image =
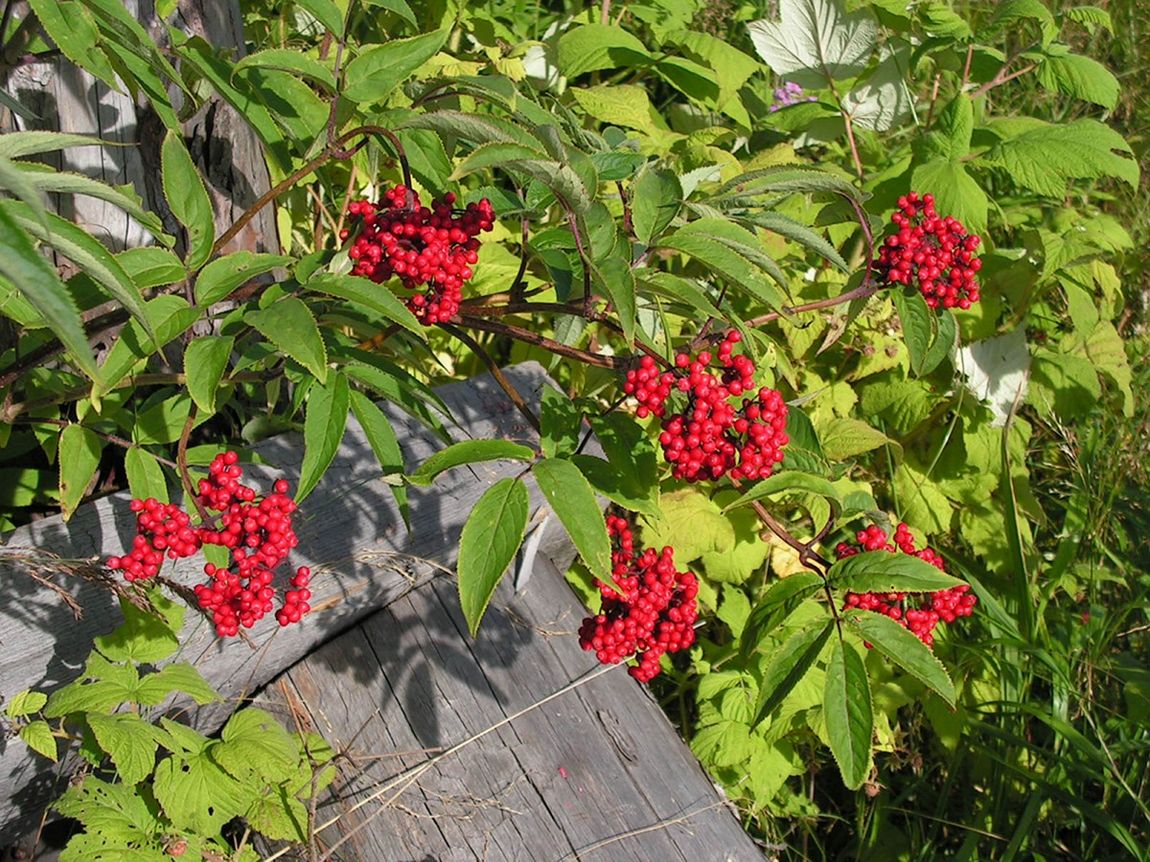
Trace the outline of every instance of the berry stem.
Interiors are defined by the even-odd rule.
[[[611,356],[585,351],[559,342],[526,329],[502,322],[469,315],[460,315],[457,322],[466,327],[509,337],[592,366],[614,370],[620,370],[630,361],[630,357]]]
[[[206,510],[200,500],[196,486],[193,482],[188,468],[187,457],[187,448],[191,432],[194,427],[198,408],[193,403],[181,433],[177,448],[177,467],[185,494],[193,503],[202,524],[210,523],[211,517]]]

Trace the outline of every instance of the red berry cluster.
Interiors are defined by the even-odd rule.
[[[418,292],[404,300],[412,313],[426,325],[446,322],[458,311],[464,282],[471,278],[480,245],[477,235],[492,228],[495,218],[490,201],[484,199],[461,210],[454,209],[456,195],[448,193],[429,208],[420,206],[418,195],[403,185],[398,185],[385,193],[386,204],[374,204],[366,201],[352,202],[347,210],[360,223],[360,231],[349,250],[349,256],[354,262],[352,273],[381,283],[397,274],[406,289]],[[340,239],[346,239],[351,231],[344,231]]]
[[[978,599],[964,584],[949,589],[928,593],[847,593],[845,606],[869,610],[886,615],[908,629],[928,646],[933,646],[933,631],[940,622],[952,623],[957,618],[971,616]],[[893,543],[888,542],[887,533],[879,527],[872,525],[857,533],[858,546],[841,542],[836,548],[836,555],[840,559],[866,551],[886,550],[893,553],[900,552],[915,556],[944,571],[944,564],[940,555],[928,546],[918,551],[907,524],[901,522],[896,529]]]
[[[630,526],[624,517],[607,516],[607,527],[612,540],[612,576],[624,595],[596,579],[602,598],[601,613],[583,620],[579,634],[580,644],[584,650],[594,650],[600,663],[614,664],[635,655],[639,663],[629,668],[630,675],[641,682],[647,682],[659,674],[661,655],[689,648],[695,641],[694,624],[697,617],[697,579],[692,573],[675,571],[672,548],[664,547],[660,553],[648,548],[636,556]]]
[[[935,208],[933,195],[913,192],[898,199],[898,210],[892,215],[892,221],[899,231],[888,236],[880,251],[876,269],[890,282],[905,285],[916,285],[930,308],[956,308],[967,309],[981,298],[976,276],[982,265],[976,253],[981,239],[976,235],[968,234],[961,222],[950,216],[939,217]]]
[[[164,504],[152,499],[131,501],[132,510],[138,512],[137,533],[132,549],[127,556],[108,558],[108,568],[123,570],[129,582],[156,576],[165,556],[175,559],[191,556],[204,545],[217,545],[229,548],[234,566],[225,569],[206,563],[204,570],[210,581],[194,588],[200,606],[211,613],[219,636],[234,636],[241,626],[248,629],[272,610],[276,593],[272,585],[275,570],[298,543],[292,524],[296,504],[288,495],[289,486],[285,480],[276,481],[273,493],[259,499],[254,489],[240,483],[242,472],[236,452],[226,452],[216,457],[209,466],[209,477],[199,482],[197,498],[203,509],[221,513],[217,523],[192,527],[190,516],[174,504]],[[281,626],[299,621],[308,611],[310,569],[301,566],[291,581],[292,588],[284,594],[284,603],[275,615]]]
[[[652,414],[662,418],[660,442],[666,460],[672,464],[675,478],[693,482],[720,478],[724,475],[753,480],[769,476],[783,457],[782,450],[789,440],[786,430],[788,408],[779,392],[766,387],[754,389],[755,364],[748,356],[732,353],[742,336],[732,329],[719,345],[716,358],[706,350],[692,358],[687,352],[677,354],[674,369],[660,372],[653,358],[645,355],[638,368],[628,371],[623,391],[637,400],[640,419]],[[665,403],[673,389],[686,394],[687,402],[682,411],[667,417]],[[717,357],[718,369],[710,368]]]

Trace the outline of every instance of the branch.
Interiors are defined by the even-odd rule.
[[[555,354],[571,358],[592,366],[619,371],[629,363],[629,358],[593,353],[567,345],[526,329],[509,324],[469,315],[459,315],[453,322],[470,328],[506,336],[534,346],[538,346]]]
[[[538,433],[542,432],[541,423],[539,419],[532,411],[524,398],[506,377],[496,361],[480,344],[467,333],[453,326],[441,324],[441,328],[449,334],[465,343],[484,363],[496,381],[514,404]]]

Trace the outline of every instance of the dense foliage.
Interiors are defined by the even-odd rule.
[[[126,486],[138,499],[147,547],[108,562],[148,582],[173,536],[180,556],[214,545],[200,602],[224,636],[260,622],[276,568],[237,551],[270,548],[276,566],[290,550],[288,515],[320,482],[351,416],[362,425],[401,509],[408,487],[477,460],[521,460],[524,474],[497,482],[480,499],[459,541],[459,598],[473,634],[529,523],[528,480],[538,485],[582,557],[570,577],[594,608],[580,638],[606,662],[636,658],[631,675],[651,683],[697,755],[742,811],[748,829],[788,858],[1146,859],[1147,579],[1137,442],[1147,409],[1127,350],[1139,310],[1133,221],[1114,215],[1139,192],[1140,170],[1130,143],[1106,121],[1123,95],[1117,78],[1083,49],[1116,30],[1106,9],[1019,0],[961,6],[943,2],[788,0],[769,4],[652,0],[569,9],[508,2],[408,4],[405,0],[314,0],[244,4],[246,50],[237,53],[164,23],[161,45],[115,0],[33,0],[20,26],[0,25],[6,57],[51,51],[132,97],[162,125],[162,197],[145,204],[135,191],[46,166],[44,156],[97,143],[90,137],[24,129],[0,136],[0,310],[15,336],[0,355],[0,528],[59,510],[66,518],[98,490]],[[541,441],[475,440],[447,447],[406,478],[396,435],[375,400],[391,400],[436,431],[448,422],[431,386],[524,358],[541,360],[564,391],[545,390],[539,414],[508,389]],[[46,717],[81,722],[137,797],[107,787],[69,794],[59,809],[86,822],[84,802],[145,809],[147,840],[179,830],[219,847],[223,820],[192,821],[164,798],[164,765],[233,742],[185,738],[168,726],[130,771],[98,729],[123,700],[60,707],[60,693],[7,706],[27,745],[48,751]],[[181,124],[208,100],[222,100],[241,114],[259,142],[273,188],[223,232]],[[220,453],[290,428],[303,431],[299,487],[249,528],[260,501],[212,497],[230,475]],[[273,837],[305,837],[304,786],[320,773],[312,742],[284,744],[279,772],[261,775],[287,811],[255,812],[269,790],[226,809]],[[123,209],[149,236],[142,246],[116,250],[47,204],[67,195],[91,195]],[[244,226],[272,206],[279,235],[234,251]],[[88,664],[92,680],[129,673],[103,648]],[[285,624],[306,614],[305,577]],[[243,541],[207,541],[236,525]],[[168,507],[177,495],[201,511]],[[262,723],[250,709],[232,723]]]

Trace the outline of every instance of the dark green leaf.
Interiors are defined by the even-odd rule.
[[[188,392],[202,412],[208,415],[214,414],[216,410],[216,399],[220,385],[220,381],[227,367],[235,340],[230,336],[202,336],[190,342],[185,351],[184,363]]]
[[[125,471],[127,475],[129,488],[133,497],[137,499],[145,499],[152,498],[165,503],[169,500],[167,487],[162,468],[154,455],[139,446],[133,446],[127,450],[125,457]]]
[[[842,618],[867,641],[889,659],[937,693],[949,706],[954,707],[956,694],[953,684],[945,668],[926,645],[906,628],[885,615],[866,610],[848,609]]]
[[[591,485],[593,489],[629,511],[640,512],[656,518],[659,514],[657,499],[651,488],[640,487],[630,472],[620,470],[607,461],[590,455],[576,454],[570,458]]]
[[[429,33],[405,39],[395,40],[384,44],[369,46],[349,63],[345,71],[343,96],[355,102],[372,103],[385,99],[394,89],[440,50],[450,32],[449,27]]]
[[[285,266],[293,262],[293,258],[287,256],[239,251],[219,258],[206,265],[195,279],[195,299],[199,306],[208,307],[227,298],[232,292],[252,279],[279,267]]]
[[[541,401],[540,418],[542,428],[541,433],[541,449],[546,457],[567,457],[573,453],[579,445],[583,414],[581,409],[567,396],[554,387],[544,384],[541,391]]]
[[[272,48],[250,54],[242,58],[236,65],[235,69],[237,73],[247,68],[269,68],[288,72],[322,85],[330,92],[335,91],[335,80],[331,70],[320,61],[296,49]]]
[[[760,724],[780,705],[806,674],[820,655],[834,629],[833,619],[816,621],[793,635],[775,651],[765,672],[755,710],[754,726]]]
[[[746,620],[740,640],[740,653],[745,657],[750,655],[759,645],[764,638],[796,608],[801,601],[812,595],[822,587],[822,577],[812,572],[798,572],[776,582],[756,604]]]
[[[871,761],[871,746],[873,731],[873,717],[870,688],[863,660],[853,646],[840,640],[835,643],[828,663],[823,706],[830,747],[838,765],[845,785],[852,790],[858,789],[869,776]]]
[[[151,337],[137,321],[130,321],[124,329],[101,366],[102,381],[94,387],[95,394],[101,395],[111,390],[137,365],[184,332],[199,318],[199,313],[190,307],[182,297],[173,295],[161,295],[145,303],[144,310],[156,338]]]
[[[786,470],[759,482],[724,508],[724,512],[776,494],[789,493],[809,493],[824,497],[837,503],[840,499],[840,495],[831,483],[823,477],[795,470]]]
[[[34,307],[68,351],[71,358],[90,378],[97,381],[101,378],[81,323],[79,313],[70,294],[54,268],[39,254],[26,233],[20,228],[4,208],[0,207],[0,273],[16,286],[25,299]]]
[[[947,575],[931,564],[912,555],[879,550],[862,553],[836,561],[828,573],[828,579],[834,588],[854,592],[933,592],[963,585],[962,581]]]
[[[320,274],[306,283],[305,288],[360,304],[378,313],[388,320],[397,323],[421,339],[426,339],[426,329],[406,306],[387,287],[375,284],[364,278],[350,275]]]
[[[60,500],[63,518],[68,521],[81,501],[98,467],[102,448],[102,440],[94,431],[78,424],[69,424],[60,435],[57,456],[59,464],[60,486]]]
[[[458,442],[434,454],[410,475],[410,482],[419,485],[430,485],[439,474],[462,465],[493,460],[515,460],[529,462],[534,459],[536,452],[529,447],[506,440],[493,439],[489,440],[477,439]]]
[[[894,290],[892,294],[902,327],[903,337],[907,346],[912,372],[917,376],[922,376],[922,371],[929,348],[935,339],[937,324],[935,317],[920,293],[916,292],[908,296],[902,290]]]
[[[309,370],[321,384],[326,382],[328,374],[326,348],[315,320],[307,306],[296,297],[284,297],[267,309],[248,312],[244,317],[245,323],[252,326],[263,335],[277,348]]]
[[[634,343],[637,311],[635,293],[635,280],[628,257],[630,248],[618,247],[615,252],[599,263],[591,265],[592,281],[604,290],[610,299],[623,331],[624,340],[629,347]]]
[[[209,258],[215,237],[213,212],[210,199],[199,174],[182,139],[174,132],[169,130],[161,148],[162,182],[165,196],[173,214],[186,229],[188,246],[185,262],[190,270],[198,270]]]
[[[305,499],[315,487],[337,453],[344,434],[349,407],[349,387],[346,375],[341,371],[334,374],[328,384],[312,386],[308,398],[304,426],[304,453],[299,484],[294,497],[297,503]]]
[[[296,4],[310,13],[325,29],[330,31],[337,39],[344,34],[344,16],[336,2],[332,0],[295,0]]]
[[[410,509],[408,504],[407,489],[401,479],[404,469],[404,462],[397,436],[383,411],[365,395],[357,390],[350,390],[350,401],[352,409],[366,436],[379,463],[385,479],[395,499],[405,523],[410,527]]]
[[[652,245],[662,234],[675,218],[682,204],[683,192],[678,176],[672,171],[647,165],[641,172],[631,189],[631,209],[632,223],[637,239],[647,245]]]
[[[488,488],[476,503],[464,526],[461,536],[458,563],[459,590],[461,605],[470,633],[474,637],[496,587],[521,544],[528,517],[529,496],[525,484],[519,479],[505,477]]]
[[[586,565],[594,576],[607,583],[611,583],[610,544],[603,516],[590,484],[574,464],[563,459],[547,458],[535,463],[532,469],[542,493],[563,524]]]

